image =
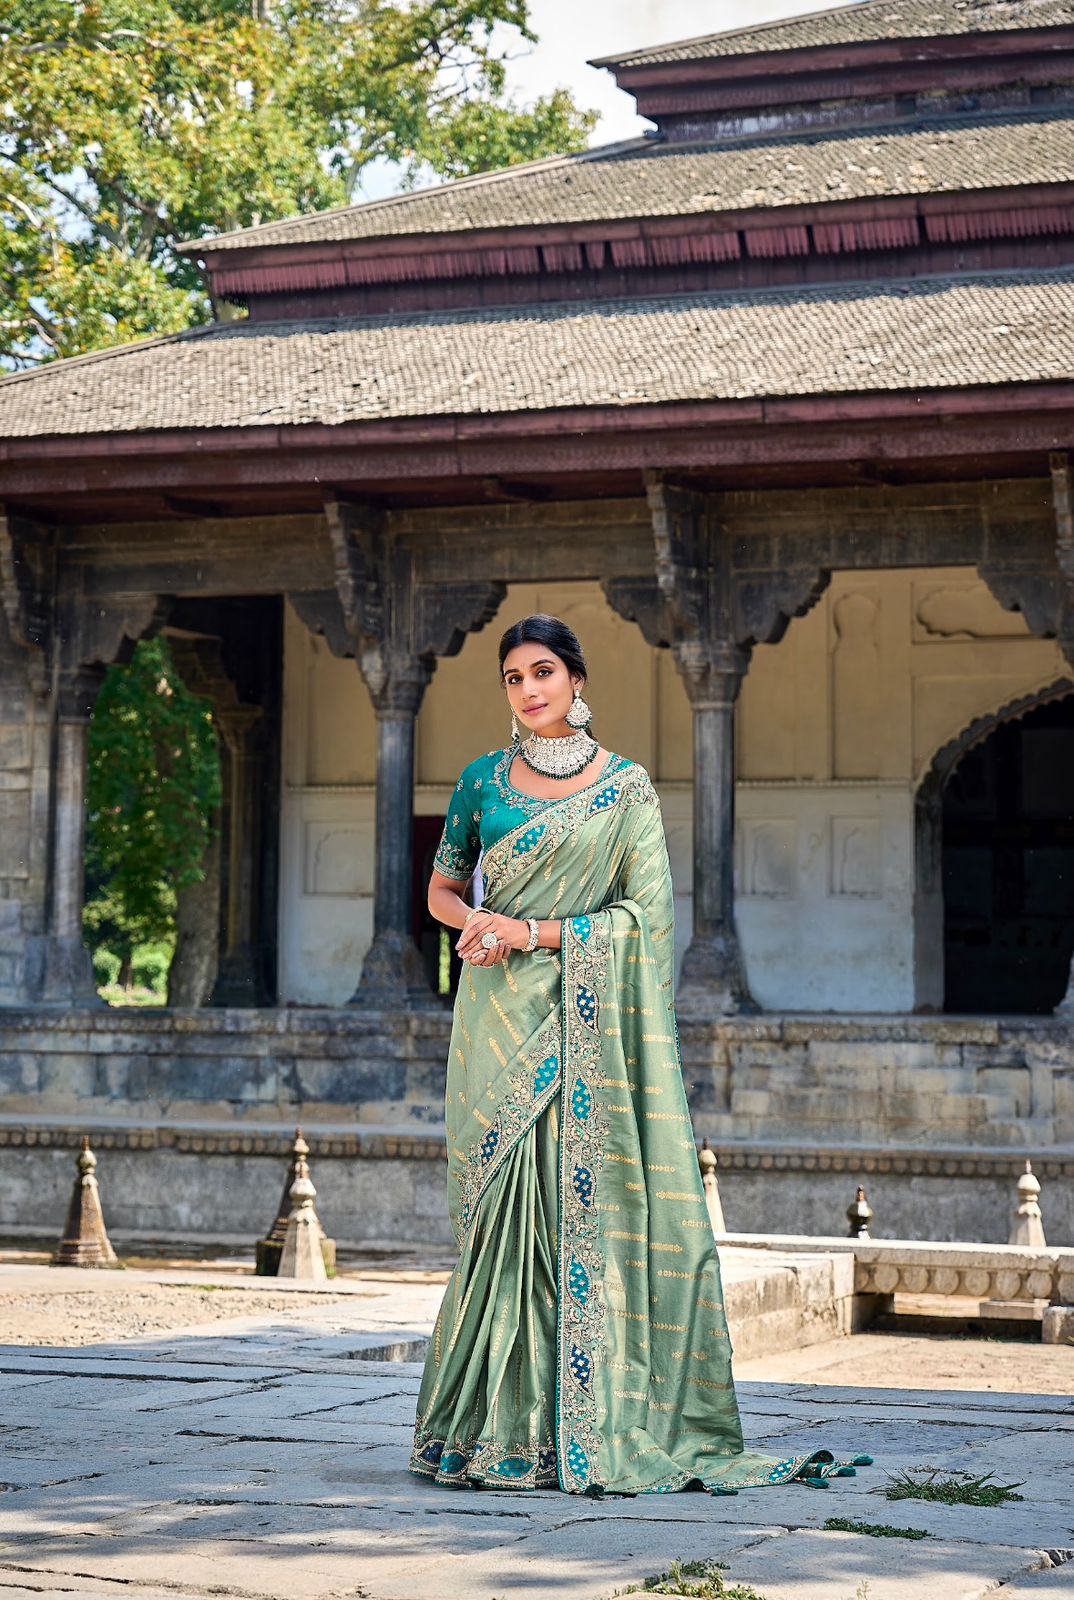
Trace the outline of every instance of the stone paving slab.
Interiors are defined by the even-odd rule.
[[[368,1352],[422,1346],[442,1287],[416,1273],[339,1304],[307,1292],[296,1314],[253,1316],[91,1346],[0,1348],[0,1535],[0,1600],[67,1593],[127,1600],[464,1600],[603,1600],[681,1560],[716,1559],[770,1600],[909,1600],[1074,1598],[1074,1564],[1047,1570],[1048,1552],[1074,1551],[1074,1396],[891,1390],[753,1381],[739,1384],[747,1440],[780,1456],[826,1446],[848,1455],[869,1451],[878,1465],[820,1492],[796,1484],[716,1498],[697,1493],[588,1501],[549,1492],[444,1490],[405,1473],[421,1367],[368,1357]],[[1004,1482],[1022,1481],[1026,1500],[992,1509],[887,1501],[882,1492],[889,1472],[919,1466],[994,1472]],[[824,1531],[829,1516],[926,1529],[934,1537],[914,1543]]]

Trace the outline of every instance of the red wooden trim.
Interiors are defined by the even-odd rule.
[[[629,94],[649,85],[697,82],[699,78],[709,82],[761,77],[770,79],[825,72],[844,74],[844,82],[869,68],[932,60],[946,67],[961,58],[1007,57],[1036,53],[1051,55],[1074,49],[1074,26],[1001,30],[979,33],[847,42],[829,45],[763,50],[763,32],[757,31],[758,49],[752,53],[633,65],[602,58],[590,64],[609,68],[620,88]]]

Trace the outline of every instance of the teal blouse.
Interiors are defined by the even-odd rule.
[[[513,786],[507,778],[518,747],[513,744],[503,749],[490,751],[471,762],[463,771],[454,789],[440,842],[433,862],[434,870],[455,881],[469,880],[475,870],[480,854],[520,824],[529,820],[553,802],[546,798],[528,795]],[[628,758],[612,753],[594,783],[632,764]]]

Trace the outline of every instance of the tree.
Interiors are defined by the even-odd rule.
[[[428,173],[451,177],[581,146],[593,123],[562,90],[524,109],[505,99],[505,36],[532,40],[525,0],[0,0],[0,354],[18,367],[207,321],[213,311],[193,262],[175,254],[175,243],[353,200],[366,165],[379,157],[398,163],[404,184]]]
[[[218,747],[209,705],[189,693],[176,672],[164,638],[139,643],[128,666],[110,668],[98,695],[90,728],[87,797],[87,892],[84,922],[91,943],[120,958],[120,976],[128,981],[135,951],[139,945],[172,943],[178,893],[200,880],[221,799]]]

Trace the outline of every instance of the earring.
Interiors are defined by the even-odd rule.
[[[564,719],[571,727],[580,729],[588,726],[592,719],[592,711],[586,701],[582,698],[580,689],[575,687],[574,700]]]
[[[511,737],[513,742],[520,742],[520,731],[517,724],[515,713],[512,710],[511,724],[512,732]]]

